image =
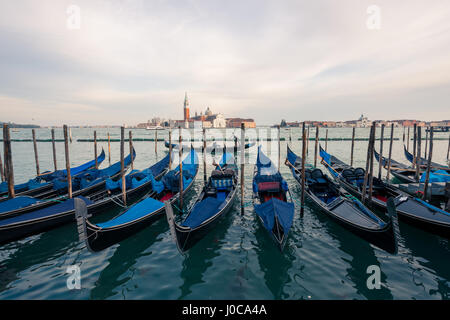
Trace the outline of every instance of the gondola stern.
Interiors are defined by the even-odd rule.
[[[91,246],[89,242],[90,236],[87,229],[88,219],[92,215],[88,215],[87,204],[82,198],[78,197],[74,199],[75,216],[77,224],[77,229],[78,233],[79,241],[85,243],[87,249],[91,252],[96,252]]]
[[[186,240],[185,237],[181,237],[178,231],[177,230],[177,225],[175,221],[174,216],[173,208],[171,202],[168,200],[164,202],[165,209],[168,225],[169,223],[170,232],[173,240],[177,246],[177,248],[182,255],[185,251],[183,250],[185,242],[183,239]]]
[[[390,197],[387,202],[387,211],[389,220],[388,223],[390,226],[390,231],[392,235],[393,247],[393,249],[387,251],[392,254],[397,254],[398,252],[398,238],[400,233],[399,228],[398,217],[395,204],[394,198]]]

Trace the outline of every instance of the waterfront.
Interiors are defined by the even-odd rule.
[[[284,252],[280,253],[256,219],[251,204],[251,180],[254,166],[250,161],[245,168],[245,214],[240,215],[240,198],[236,199],[233,211],[223,219],[217,227],[183,257],[172,241],[165,217],[150,227],[130,238],[100,253],[92,254],[78,242],[75,224],[67,225],[57,229],[0,247],[0,299],[355,299],[448,299],[450,291],[450,241],[414,228],[400,222],[399,251],[396,255],[389,254],[367,243],[333,223],[324,214],[307,206],[303,218],[298,217],[299,192],[287,167],[283,165],[281,171],[292,190],[297,202],[294,224]],[[24,182],[35,174],[32,142],[15,142],[12,146],[16,183]],[[72,164],[78,164],[93,158],[93,144],[75,140],[93,138],[93,129],[72,129],[74,142],[70,145]],[[329,129],[328,150],[346,161],[350,158],[350,141],[333,141],[333,138],[344,137],[351,138],[351,128]],[[135,168],[143,169],[156,161],[153,142],[138,141],[134,143],[137,154]],[[369,290],[365,284],[368,276],[366,272],[368,265],[379,265],[382,273],[382,286],[380,290]],[[81,290],[68,290],[66,284],[67,277],[66,268],[71,265],[79,265],[81,270]],[[41,171],[52,169],[51,143],[38,143]],[[434,142],[433,161],[446,164],[448,139]],[[355,141],[355,166],[364,166],[368,141]],[[402,129],[396,127],[393,158],[405,163],[402,146]],[[291,129],[293,151],[300,154],[301,146],[299,129]],[[187,200],[191,202],[203,184],[200,173]],[[154,132],[143,130],[133,130],[133,138],[154,138]],[[31,137],[31,129],[10,133],[13,139],[27,139]],[[290,130],[282,130],[282,160],[285,156]],[[112,163],[119,160],[119,143],[111,143]],[[63,143],[57,143],[59,169],[64,165]],[[37,129],[38,138],[50,138],[50,129]],[[368,138],[369,129],[356,129],[357,137]],[[309,163],[313,163],[314,142],[309,140]],[[105,139],[108,129],[97,129],[97,137]],[[159,160],[166,151],[162,142],[158,142]],[[115,214],[111,212],[96,217],[97,221],[105,220]],[[113,139],[120,137],[119,128],[109,130]],[[272,150],[277,143],[268,141],[265,149]],[[159,131],[158,136],[163,139],[167,137],[167,131]],[[436,133],[435,137],[448,138],[448,133]],[[250,159],[255,158],[256,147],[250,150]],[[99,146],[107,150],[107,143],[100,141]],[[388,152],[389,143],[384,143],[384,155]],[[389,138],[390,133],[387,127],[384,138]],[[57,137],[62,138],[62,131],[57,129]],[[321,137],[325,136],[325,129],[321,129]],[[175,129],[173,138],[179,138]],[[107,158],[102,167],[108,166]],[[270,128],[265,133],[270,137]],[[271,158],[276,160],[276,151]],[[379,172],[377,163],[374,172]]]

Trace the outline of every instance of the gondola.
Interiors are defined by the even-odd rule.
[[[450,239],[450,213],[449,213],[418,198],[409,195],[389,184],[384,182],[376,177],[373,177],[373,188],[371,200],[369,200],[369,188],[367,187],[366,198],[367,204],[382,210],[387,210],[387,202],[388,198],[393,198],[397,213],[400,219],[414,226]],[[320,148],[320,154],[323,163],[330,173],[347,191],[360,198],[362,197],[362,189],[364,182],[365,170],[362,168],[353,168]]]
[[[392,159],[391,160],[391,167],[390,171],[392,175],[404,183],[415,183],[418,181],[415,179],[416,171],[416,170],[411,167],[399,162]],[[382,157],[381,162],[381,164],[387,171],[388,167],[388,160],[386,157]],[[377,161],[380,162],[380,154],[374,150],[374,154]]]
[[[256,214],[263,226],[269,233],[276,243],[279,249],[282,251],[287,241],[288,235],[292,225],[295,211],[295,207],[293,201],[287,182],[285,181],[276,167],[268,157],[264,154],[259,145],[258,150],[257,160],[255,165],[252,185],[253,191],[253,203]]]
[[[198,197],[189,211],[183,222],[179,224],[174,221],[173,211],[170,203],[167,204],[166,211],[168,222],[171,228],[172,235],[179,249],[183,252],[188,250],[194,245],[208,232],[214,227],[223,215],[230,211],[237,193],[237,186],[238,168],[234,161],[234,157],[229,153],[224,153],[220,162],[211,173],[211,176]]]
[[[441,169],[450,172],[450,168],[448,166],[440,164],[435,162],[431,162],[431,167]],[[414,155],[410,153],[407,149],[405,145],[404,146],[404,153],[406,158],[409,162],[414,163]],[[428,163],[428,160],[422,157],[420,157],[420,166],[426,168]]]
[[[33,196],[51,189],[53,188],[52,180],[64,178],[67,176],[67,170],[58,170],[53,172],[45,172],[23,184],[19,184],[14,186],[15,194],[17,196]],[[70,170],[72,177],[84,172],[95,167],[95,159],[88,162],[77,167],[71,168]],[[8,186],[7,182],[2,182],[0,185],[0,201],[7,199],[8,191]],[[97,162],[99,166],[104,160],[105,158],[105,153],[103,148],[101,154],[97,157]]]
[[[228,145],[218,144],[215,140],[214,142],[206,147],[206,152],[210,153],[214,153],[217,150],[233,150],[233,152],[238,152],[241,148],[239,143],[227,146]],[[193,146],[195,150],[198,152],[203,152],[203,143],[201,143]],[[252,147],[255,146],[256,142],[252,141],[254,142],[249,142],[244,145],[244,149],[248,149]],[[191,148],[192,146],[192,145],[182,145],[183,150],[187,150]],[[174,143],[172,143],[172,149],[174,150],[178,150],[178,144]],[[165,147],[167,148],[171,147],[168,141],[165,141]]]
[[[123,240],[150,225],[164,214],[164,202],[169,201],[173,204],[179,197],[179,165],[177,167],[165,175],[161,181],[157,186],[145,199],[130,207],[125,211],[111,220],[101,223],[95,224],[89,221],[86,215],[79,216],[79,225],[83,225],[84,237],[88,249],[93,252],[98,252]],[[183,161],[183,195],[187,193],[192,187],[198,171],[198,154],[192,149],[189,154]]]
[[[52,188],[33,197],[27,196],[20,196],[1,202],[0,203],[0,219],[6,218],[45,208],[65,200],[68,198],[67,191],[67,179],[55,179],[52,184]],[[104,169],[91,169],[80,173],[72,178],[72,184],[73,192],[72,197],[83,196],[87,196],[104,188],[107,179],[116,179],[120,176],[121,170],[121,163],[120,161]],[[124,159],[125,170],[131,163],[131,154]],[[133,159],[135,159],[136,154],[133,148]]]
[[[0,243],[4,243],[19,239],[46,231],[75,220],[74,199],[83,199],[87,205],[90,214],[98,214],[110,209],[119,208],[123,207],[122,199],[123,193],[121,188],[117,188],[117,184],[109,182],[114,186],[110,187],[107,182],[103,189],[95,193],[88,196],[81,196],[63,201],[57,204],[41,209],[19,215],[13,217],[0,220]],[[158,181],[164,174],[167,170],[169,162],[169,154],[167,156],[154,165],[142,171],[133,171],[126,176],[126,195],[127,203],[131,203],[141,198],[147,194],[153,189],[157,189],[159,183]]]
[[[305,194],[314,204],[335,221],[345,228],[363,239],[390,253],[397,253],[397,244],[394,220],[396,219],[395,210],[395,206],[391,205],[389,220],[385,222],[353,196],[334,182],[318,168],[307,168],[305,171]],[[301,187],[301,180],[302,160],[288,146],[286,164],[291,170],[293,176]]]

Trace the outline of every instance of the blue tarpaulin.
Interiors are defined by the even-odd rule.
[[[208,197],[200,202],[196,204],[191,212],[182,225],[187,227],[194,228],[198,226],[206,220],[216,214],[220,205],[223,203],[219,200],[213,197]]]
[[[74,199],[69,199],[61,203],[58,203],[52,206],[38,210],[27,213],[22,214],[14,217],[0,220],[0,226],[3,226],[15,223],[25,222],[31,220],[49,217],[51,216],[60,214],[69,211],[74,210]],[[89,205],[93,203],[92,201],[84,197],[80,196],[80,198],[86,202],[86,205]]]
[[[429,178],[429,182],[450,182],[450,175],[447,171],[443,170],[436,170],[438,171],[430,172]],[[423,173],[420,179],[420,182],[425,182],[426,177],[426,173],[427,172]]]
[[[275,216],[277,217],[280,223],[283,228],[283,233],[287,234],[291,228],[295,209],[294,204],[282,201],[276,198],[272,198],[272,199],[262,204],[255,205],[255,210],[259,217],[260,216],[263,221],[264,226],[267,230],[272,231],[275,221]]]
[[[40,201],[32,197],[24,196],[20,196],[22,197],[18,197],[1,202],[0,203],[0,213],[6,212],[23,208],[36,203]]]
[[[131,207],[125,212],[117,217],[104,223],[96,224],[101,228],[106,228],[115,226],[130,222],[138,219],[143,217],[148,214],[160,209],[164,207],[164,204],[161,202],[152,198],[147,198],[142,201],[136,204]]]

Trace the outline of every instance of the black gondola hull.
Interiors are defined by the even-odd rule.
[[[73,209],[44,218],[0,227],[0,244],[6,243],[50,230],[65,224],[75,221],[75,209]],[[91,215],[97,215],[113,208],[120,208],[119,202],[122,196],[121,193],[110,198],[106,198],[88,206],[88,213]],[[130,204],[131,203],[145,196],[151,189],[151,183],[149,182],[137,188],[129,190],[127,193],[127,198]]]
[[[87,221],[86,222],[87,241],[90,250],[96,252],[100,251],[117,243],[127,238],[149,226],[162,217],[165,211],[164,206],[162,208],[137,220],[124,224],[109,228],[101,228]],[[183,192],[184,196],[191,189],[194,183],[195,178],[188,187]],[[174,203],[178,198],[178,194],[171,199],[171,203]]]
[[[193,247],[197,243],[207,234],[216,227],[221,218],[229,212],[233,205],[236,194],[237,194],[236,189],[234,189],[234,193],[227,205],[222,209],[220,213],[216,214],[208,223],[194,229],[187,228],[183,228],[176,224],[175,225],[175,230],[178,243],[181,251],[186,251]]]

